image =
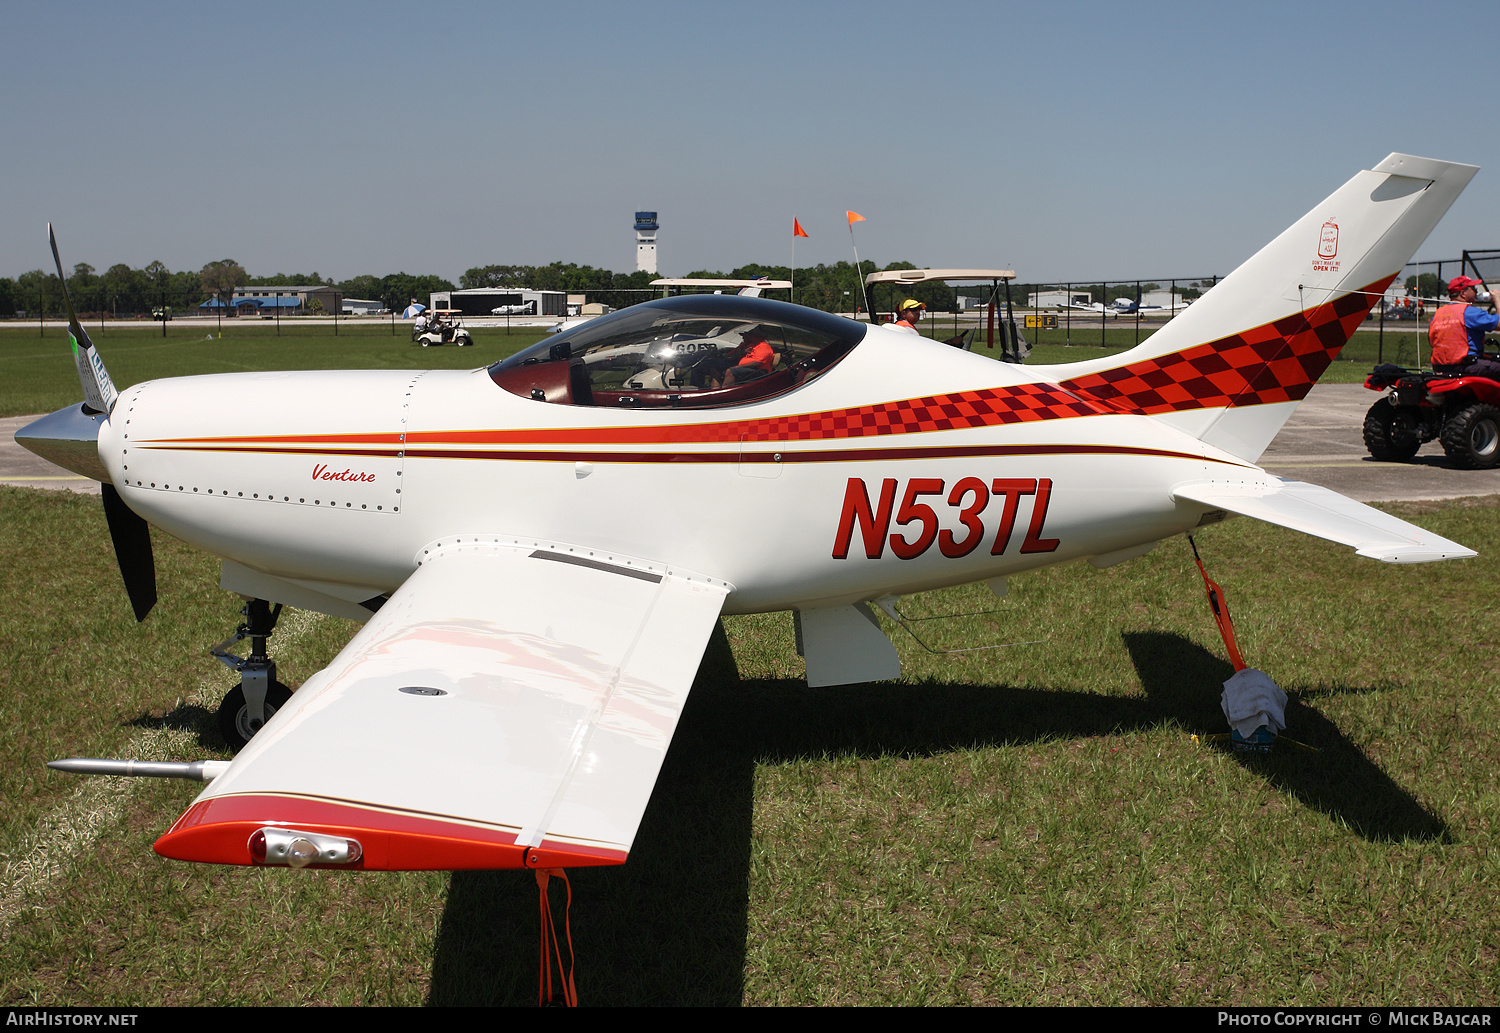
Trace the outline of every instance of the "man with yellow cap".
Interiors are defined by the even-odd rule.
[[[915,325],[920,318],[921,313],[925,308],[925,304],[915,299],[906,299],[899,307],[898,319],[890,328],[914,334],[920,334]]]

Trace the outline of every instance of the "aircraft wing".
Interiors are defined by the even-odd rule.
[[[542,867],[621,863],[628,853],[729,585],[671,567],[579,548],[511,539],[469,538],[430,546],[418,567],[327,668],[308,680],[156,844],[158,853],[183,860],[251,864],[250,837],[268,827],[357,839],[363,868],[397,870]]]
[[[1299,481],[1269,477],[1237,483],[1208,481],[1175,486],[1173,498],[1190,500],[1354,547],[1358,555],[1392,563],[1411,563],[1474,557],[1478,553],[1426,530],[1323,487]]]

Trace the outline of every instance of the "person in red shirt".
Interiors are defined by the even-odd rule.
[[[744,332],[735,354],[738,358],[736,364],[727,370],[723,384],[727,387],[764,376],[771,372],[776,362],[776,353],[767,340],[765,333],[757,326]]]

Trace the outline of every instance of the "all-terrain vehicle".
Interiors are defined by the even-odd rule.
[[[1390,392],[1371,406],[1363,423],[1364,442],[1373,459],[1385,461],[1405,460],[1414,456],[1423,443],[1438,439],[1450,460],[1459,468],[1488,469],[1500,462],[1500,382],[1488,377],[1467,375],[1457,372],[1412,371],[1392,364],[1381,364],[1365,380],[1367,389]]]

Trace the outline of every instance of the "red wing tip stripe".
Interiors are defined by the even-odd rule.
[[[357,839],[363,851],[359,863],[348,867],[366,870],[454,870],[592,866],[624,863],[627,851],[609,847],[545,839],[540,847],[528,849],[517,844],[515,831],[402,811],[382,809],[311,797],[264,794],[245,794],[211,798],[193,804],[155,844],[156,853],[178,860],[237,865],[253,865],[248,841],[256,831],[269,826]]]

